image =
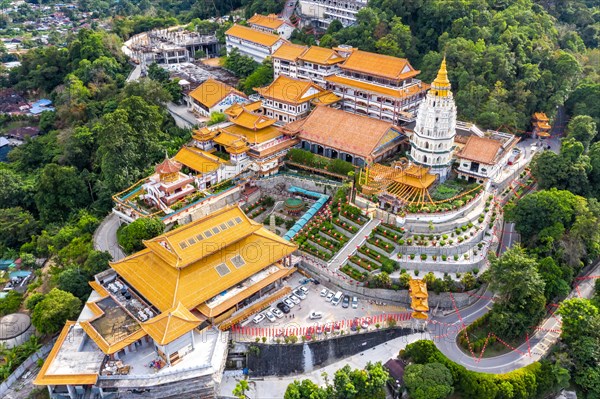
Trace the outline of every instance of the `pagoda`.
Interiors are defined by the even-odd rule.
[[[457,112],[446,67],[446,61],[445,56],[436,78],[433,82],[425,100],[420,105],[413,134],[411,138],[411,144],[410,159],[413,163],[430,169],[431,173],[438,175],[441,183],[449,177],[451,168],[454,145],[454,138],[456,134],[456,118]]]

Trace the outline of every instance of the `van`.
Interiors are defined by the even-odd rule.
[[[335,306],[337,306],[340,302],[343,296],[343,294],[341,291],[337,291],[335,295],[331,301],[331,303]]]

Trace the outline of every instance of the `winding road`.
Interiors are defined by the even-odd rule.
[[[117,231],[120,226],[120,220],[114,213],[110,213],[103,221],[94,233],[93,241],[94,247],[96,250],[109,252],[113,259],[113,261],[118,261],[125,257],[125,254],[118,244],[117,239]]]

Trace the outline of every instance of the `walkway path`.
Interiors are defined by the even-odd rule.
[[[247,394],[249,399],[279,399],[283,398],[287,386],[295,380],[309,379],[313,382],[321,386],[326,383],[321,374],[326,371],[331,382],[334,372],[348,364],[352,368],[364,368],[368,362],[380,362],[385,363],[388,359],[397,357],[400,350],[405,348],[407,344],[423,339],[430,339],[429,334],[425,332],[423,333],[417,333],[397,338],[347,358],[342,359],[321,368],[316,368],[312,371],[308,373],[282,377],[266,377],[261,380],[250,380],[251,389]],[[233,398],[232,392],[237,382],[241,377],[236,376],[225,372],[220,388],[220,396],[226,398]]]
[[[94,247],[97,250],[110,252],[114,262],[126,257],[124,253],[117,243],[117,231],[120,226],[120,222],[117,216],[113,212],[107,216],[96,230],[93,237]]]
[[[375,218],[371,220],[363,226],[361,228],[350,240],[328,263],[328,267],[335,269],[342,266],[348,258],[350,256],[357,250],[357,247],[361,246],[366,240],[365,236],[369,236],[371,233],[381,222],[380,220]]]

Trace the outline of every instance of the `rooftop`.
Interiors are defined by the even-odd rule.
[[[490,165],[495,163],[496,159],[502,148],[502,142],[492,139],[479,137],[475,135],[471,135],[468,139],[464,147],[457,155],[458,158],[470,160],[472,161]]]
[[[156,343],[160,345],[165,345],[198,327],[201,321],[196,317],[179,302],[175,307],[143,323],[142,328],[147,334],[151,336]]]
[[[201,174],[213,172],[219,168],[221,164],[226,163],[216,156],[196,148],[183,146],[174,157],[174,159],[189,168]]]
[[[309,101],[324,92],[324,89],[316,85],[309,81],[291,78],[284,75],[280,75],[268,86],[254,89],[264,97],[288,103],[299,104]]]
[[[345,61],[345,58],[341,56],[335,51],[331,49],[316,46],[312,46],[301,54],[298,58],[304,61],[319,64],[325,65],[330,64],[336,64]]]
[[[277,58],[289,61],[296,61],[308,48],[307,46],[294,44],[290,43],[284,43],[273,53],[272,58]]]
[[[270,47],[277,43],[280,40],[285,40],[276,35],[259,31],[242,25],[235,24],[230,28],[224,34],[262,45],[268,47]]]
[[[346,61],[340,66],[345,69],[368,74],[375,75],[394,80],[402,80],[414,77],[421,72],[412,67],[407,59],[394,57],[360,50],[355,50],[348,56]]]
[[[192,98],[209,108],[213,107],[230,94],[234,94],[243,98],[248,98],[245,94],[226,84],[211,78],[205,81],[195,89],[189,93]]]
[[[264,15],[256,14],[247,20],[248,24],[252,25],[256,25],[274,30],[278,29],[281,25],[285,24],[285,21],[281,19],[275,14]]]
[[[338,150],[342,150],[366,158],[372,156],[379,147],[400,137],[403,130],[391,123],[327,107],[316,107],[307,118],[290,123],[283,127],[282,130],[292,134],[297,133],[300,138],[315,142]]]
[[[372,83],[357,80],[342,76],[333,75],[325,77],[325,80],[331,82],[340,84],[345,86],[359,88],[373,93],[380,94],[402,99],[403,98],[409,97],[427,90],[430,86],[421,82],[409,86],[405,88],[392,88]]]
[[[180,302],[188,310],[196,307],[218,294],[242,281],[293,252],[298,247],[270,232],[261,225],[248,218],[239,207],[227,207],[198,220],[145,242],[147,248],[118,262],[111,264],[112,268],[149,302],[163,312],[167,311]]]

